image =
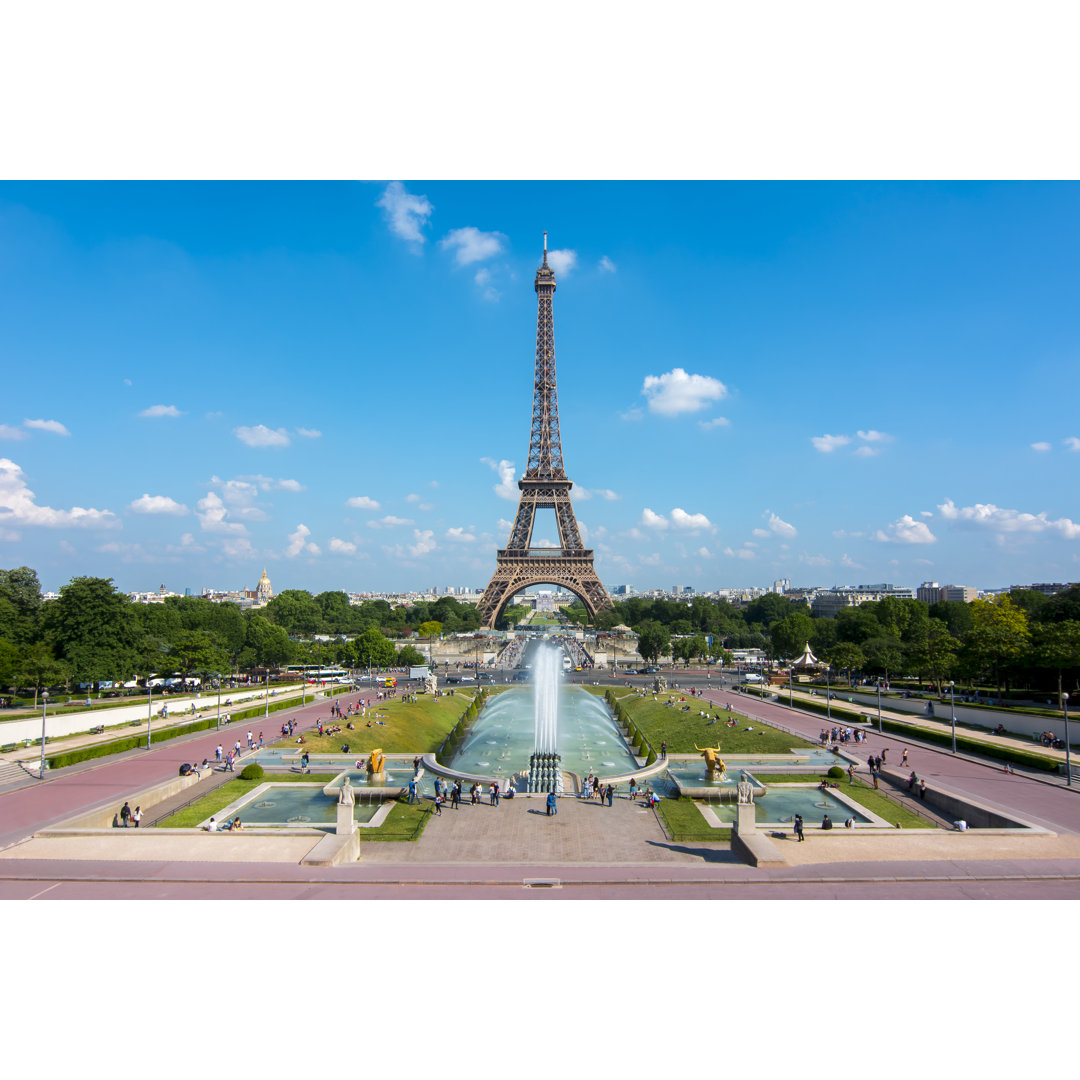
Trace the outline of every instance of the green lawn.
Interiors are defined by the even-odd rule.
[[[810,748],[815,744],[736,713],[732,714],[713,708],[705,709],[706,703],[687,697],[688,712],[681,711],[683,702],[673,707],[664,706],[663,701],[681,699],[683,694],[676,692],[662,694],[654,701],[651,694],[644,699],[632,694],[622,696],[617,699],[658,754],[662,740],[666,741],[668,753],[694,753],[695,745],[703,747],[720,745],[722,755],[753,753],[786,753],[794,749]],[[738,728],[724,727],[724,721],[732,715],[739,720]],[[700,711],[708,711],[706,718],[699,715]],[[709,723],[717,716],[721,717],[716,723]],[[753,731],[742,730],[749,726]]]
[[[361,842],[396,841],[412,841],[417,839],[432,816],[433,802],[423,800],[411,805],[403,800],[395,803],[389,815],[382,825],[374,829],[360,829],[359,834]]]
[[[345,742],[350,746],[349,753],[363,754],[380,747],[385,753],[410,753],[417,754],[436,751],[472,701],[473,693],[458,690],[452,695],[448,693],[438,697],[420,695],[415,702],[407,704],[393,699],[368,706],[366,718],[352,717],[333,721],[343,729],[333,736],[320,736],[313,732],[306,733],[303,748],[312,753],[337,753]],[[299,749],[294,739],[280,739],[272,745]],[[345,728],[348,721],[355,725],[354,730]]]
[[[273,773],[254,780],[235,779],[216,789],[194,803],[157,823],[154,827],[171,828],[194,828],[201,822],[264,783],[311,782],[329,783],[337,774],[325,774]]]
[[[657,805],[657,810],[672,840],[676,842],[725,841],[730,840],[730,825],[723,828],[713,828],[708,825],[698,807],[690,798],[684,797],[678,799],[664,799]]]

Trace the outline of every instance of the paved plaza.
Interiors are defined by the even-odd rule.
[[[906,745],[910,764],[928,782],[1012,812],[1047,831],[1023,835],[991,832],[905,831],[854,834],[807,831],[807,843],[775,839],[788,865],[757,870],[734,856],[727,841],[675,843],[668,839],[655,811],[623,797],[611,806],[564,796],[555,817],[547,817],[543,798],[525,797],[444,809],[412,843],[365,842],[358,862],[320,869],[299,865],[318,839],[310,835],[269,835],[254,830],[235,836],[124,829],[90,836],[33,836],[88,808],[118,807],[131,793],[176,775],[179,763],[211,757],[221,734],[212,731],[104,761],[90,762],[0,793],[0,898],[156,897],[559,898],[1074,898],[1080,895],[1080,794],[1053,778],[1005,773],[993,764],[871,731],[858,751],[863,755],[886,748],[895,759]],[[704,693],[710,704],[733,707],[814,740],[823,719],[718,689]],[[274,730],[291,714],[305,730],[327,714],[328,702],[320,701],[271,718],[264,726]],[[342,706],[372,694],[342,696]],[[225,779],[216,772],[206,785]]]

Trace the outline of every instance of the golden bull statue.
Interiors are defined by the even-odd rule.
[[[720,749],[719,744],[714,748],[700,748],[695,745],[695,750],[701,753],[704,759],[707,771],[711,773],[718,771],[722,773],[727,771],[724,761],[719,757]]]
[[[375,775],[384,772],[385,757],[382,749],[373,749],[370,754],[367,765],[367,770],[369,774]]]

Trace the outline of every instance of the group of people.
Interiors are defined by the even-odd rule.
[[[599,798],[602,806],[605,802],[609,806],[613,805],[614,788],[610,783],[606,787],[591,772],[583,783],[581,797],[587,799]]]
[[[207,832],[228,831],[238,831],[242,829],[242,823],[240,817],[236,816],[233,820],[225,822],[219,826],[214,817],[211,817],[207,825]]]
[[[819,739],[822,746],[846,743],[850,741],[857,743],[865,742],[866,732],[848,727],[821,728]]]
[[[120,826],[126,828],[130,826],[139,827],[142,817],[141,806],[137,805],[133,812],[129,804],[126,800],[118,814],[119,818]]]

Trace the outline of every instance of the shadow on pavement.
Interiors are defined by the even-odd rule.
[[[651,841],[645,841],[651,846],[662,848],[674,852],[695,856],[709,863],[721,863],[733,865],[744,865],[743,861],[734,855],[729,849],[721,850],[710,848],[686,846],[668,842]]]

